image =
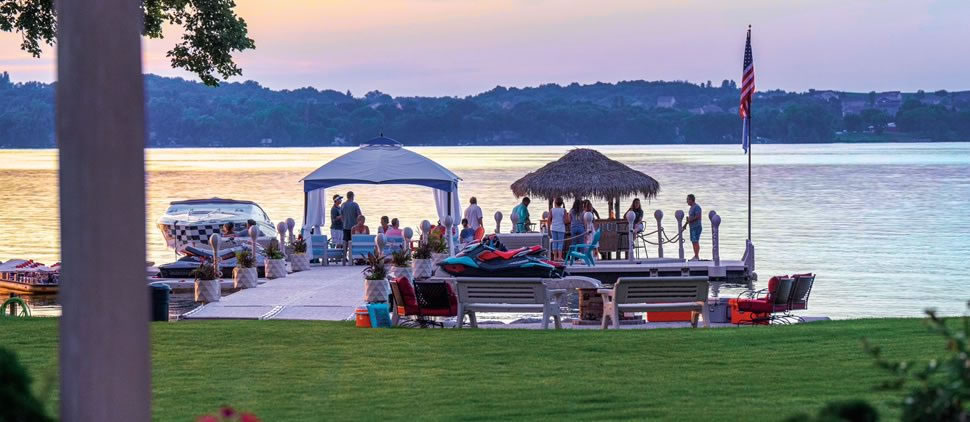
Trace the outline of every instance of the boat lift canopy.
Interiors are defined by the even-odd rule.
[[[457,220],[461,215],[458,188],[460,177],[431,159],[407,149],[398,141],[381,136],[360,145],[359,148],[332,160],[303,178],[305,197],[305,207],[304,230],[314,227],[318,228],[325,226],[326,217],[325,188],[346,184],[406,184],[424,186],[432,188],[439,219],[444,223],[445,217],[450,215]]]

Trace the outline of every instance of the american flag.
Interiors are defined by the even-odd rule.
[[[750,128],[751,106],[752,99],[755,88],[755,76],[752,51],[751,46],[751,29],[749,25],[747,35],[743,66],[742,81],[740,99],[739,114],[743,122],[742,147],[747,154],[750,144]]]

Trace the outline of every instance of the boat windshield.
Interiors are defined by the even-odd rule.
[[[188,214],[189,215],[202,215],[209,214],[214,212],[218,213],[233,214],[259,220],[268,221],[268,216],[258,206],[250,204],[228,203],[207,204],[203,203],[201,204],[181,204],[171,205],[166,213],[170,215]]]

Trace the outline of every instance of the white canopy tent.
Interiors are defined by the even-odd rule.
[[[461,212],[458,191],[458,183],[461,179],[451,171],[437,163],[415,152],[405,149],[402,144],[392,139],[381,136],[363,144],[357,149],[332,160],[303,178],[305,198],[304,238],[310,239],[309,232],[310,228],[315,228],[314,233],[321,233],[320,228],[325,226],[326,215],[325,200],[325,188],[346,184],[407,184],[432,187],[438,216],[443,223],[449,214],[455,220],[460,220]]]

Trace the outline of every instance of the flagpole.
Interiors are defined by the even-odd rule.
[[[748,234],[747,239],[749,244],[751,242],[752,216],[751,205],[752,201],[751,197],[752,185],[751,177],[752,171],[752,151],[753,143],[751,139],[751,116],[750,111],[747,120],[748,149],[747,153],[748,159]]]

